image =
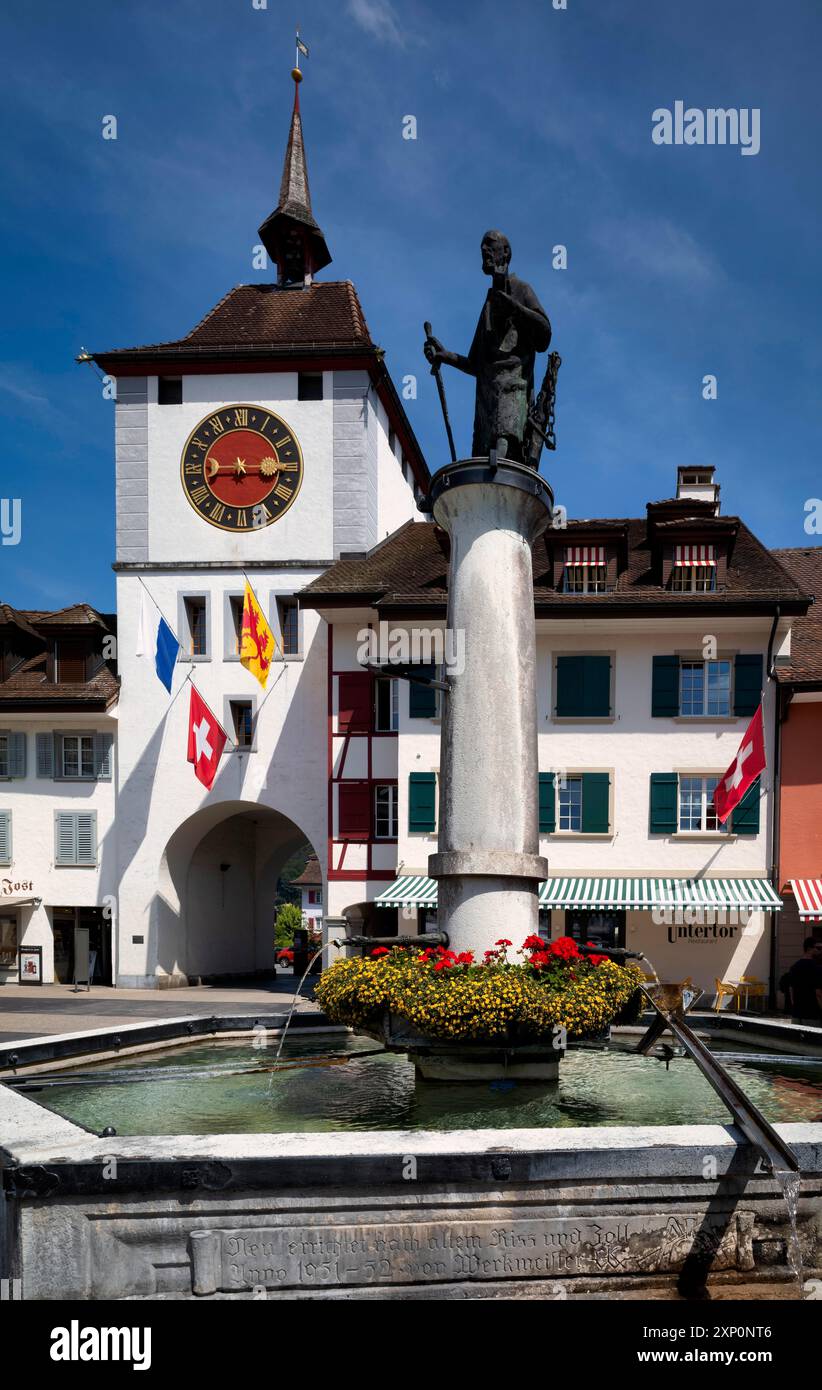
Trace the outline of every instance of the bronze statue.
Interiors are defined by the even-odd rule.
[[[532,287],[509,272],[511,245],[501,232],[492,230],[485,233],[481,245],[483,272],[493,279],[467,357],[448,351],[431,333],[427,323],[424,351],[440,386],[439,369],[443,362],[477,378],[472,457],[506,458],[538,468],[543,441],[554,448],[552,425],[554,389],[560,358],[552,353],[543,386],[535,401],[534,396],[534,366],[536,353],[547,350],[551,340],[551,324]]]

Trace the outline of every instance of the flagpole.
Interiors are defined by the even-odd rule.
[[[164,621],[182,650],[182,645],[179,641],[179,637],[170,623],[151,592],[145,584],[141,576],[138,573],[137,577],[146,593],[149,597],[163,620]]]

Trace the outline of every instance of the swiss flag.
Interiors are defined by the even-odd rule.
[[[194,766],[195,775],[207,789],[211,789],[225,744],[228,736],[192,684],[190,703],[187,758]]]
[[[751,785],[766,767],[762,707],[761,702],[746,731],[735,759],[716,787],[713,798],[718,820],[723,824],[731,812],[739,803]]]

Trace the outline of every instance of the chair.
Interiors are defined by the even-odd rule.
[[[736,1011],[738,1011],[740,1006],[739,998],[740,988],[739,982],[727,981],[723,981],[715,976],[715,991],[714,1009],[717,1013],[721,1012],[723,1007],[722,1002],[724,997],[730,997],[732,1001],[736,1001]]]

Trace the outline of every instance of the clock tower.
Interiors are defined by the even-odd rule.
[[[312,210],[299,97],[302,74],[295,68],[293,105],[278,204],[258,232],[277,279],[236,285],[184,337],[145,346],[94,353],[94,360],[117,384],[115,439],[119,674],[123,683],[119,709],[117,847],[120,884],[117,978],[122,984],[167,986],[209,976],[250,974],[270,968],[273,900],[283,859],[308,840],[325,870],[328,808],[327,730],[329,687],[325,624],[313,610],[301,610],[299,592],[342,555],[367,551],[407,521],[417,520],[429,470],[351,281],[316,279],[332,259]],[[189,679],[230,736],[212,790],[206,793],[185,759]],[[265,692],[239,663],[239,634],[245,581],[249,581],[279,643]],[[169,696],[136,641],[145,604],[164,616],[182,648]]]

